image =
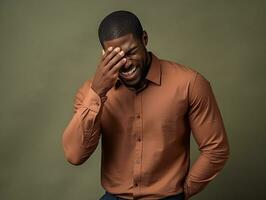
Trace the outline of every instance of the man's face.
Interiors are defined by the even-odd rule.
[[[148,55],[145,47],[147,43],[146,32],[144,33],[146,36],[141,39],[138,39],[134,37],[132,33],[130,33],[121,37],[112,40],[104,41],[104,47],[105,51],[110,47],[117,48],[115,47],[120,47],[120,49],[124,51],[125,55],[123,56],[128,59],[127,60],[126,64],[120,68],[119,73],[119,77],[122,82],[126,85],[132,87],[136,86],[135,87],[139,84],[142,79],[144,79],[143,74],[144,69],[147,67],[147,63]]]

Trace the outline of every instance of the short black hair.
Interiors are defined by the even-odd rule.
[[[99,25],[98,32],[99,39],[102,46],[103,48],[103,42],[121,37],[127,34],[132,33],[134,37],[138,38],[139,39],[141,38],[143,33],[143,29],[141,24],[137,16],[134,14],[128,11],[122,10],[118,10],[120,11],[115,11],[106,16]]]

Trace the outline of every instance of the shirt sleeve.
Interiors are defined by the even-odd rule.
[[[62,141],[64,152],[66,158],[71,164],[75,165],[79,165],[86,161],[95,150],[98,144],[100,137],[101,132],[100,123],[100,119],[103,105],[107,98],[106,96],[101,98],[91,87],[91,82],[92,81],[88,80],[79,88],[75,96],[74,108],[74,112],[72,118],[63,132]]]
[[[207,184],[217,176],[219,172],[223,167],[229,157],[229,145],[227,137],[226,132],[220,112],[214,95],[209,81],[204,78],[201,74],[197,72],[194,80],[190,87],[191,87],[189,94],[189,121],[193,136],[197,144],[200,151],[200,155],[196,161],[192,166],[187,176],[185,181],[184,188],[186,199],[198,193],[204,189]]]

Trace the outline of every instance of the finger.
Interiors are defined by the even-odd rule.
[[[121,59],[116,65],[114,65],[110,71],[111,74],[118,74],[119,69],[124,65],[125,65],[127,59],[125,58]]]
[[[124,56],[124,52],[122,51],[121,51],[115,55],[108,63],[106,66],[106,70],[108,71],[112,69],[123,57]]]
[[[109,62],[120,50],[120,49],[121,48],[117,47],[107,55],[103,61],[103,65],[106,66]]]
[[[113,48],[114,47],[109,47],[105,52],[103,48],[102,51],[102,59],[103,61],[106,57],[108,55],[112,52]]]

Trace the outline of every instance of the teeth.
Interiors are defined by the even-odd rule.
[[[136,68],[137,67],[133,67],[130,71],[126,72],[122,72],[123,75],[130,75],[135,72]]]

